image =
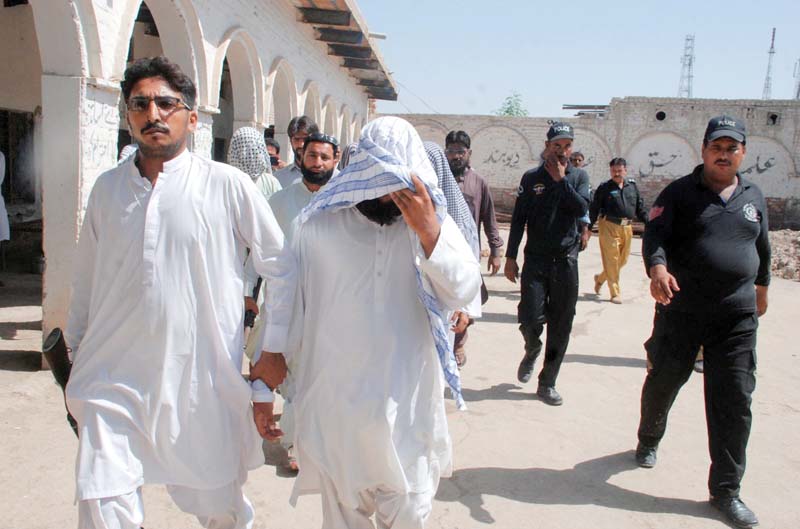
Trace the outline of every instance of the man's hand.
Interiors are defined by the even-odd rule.
[[[462,333],[466,330],[469,325],[469,316],[465,313],[460,311],[456,311],[453,315],[451,319],[452,327],[453,332],[457,334]]]
[[[441,230],[433,203],[424,184],[416,175],[412,173],[411,177],[416,191],[406,188],[389,194],[402,213],[406,223],[420,238],[420,242],[427,258],[433,253]]]
[[[273,409],[274,403],[258,402],[253,402],[254,421],[258,431],[262,438],[272,441],[276,440],[281,437],[283,433],[276,424],[273,413]]]
[[[768,304],[768,286],[755,285],[756,293],[757,316],[761,317],[767,312]]]
[[[591,236],[591,231],[588,226],[584,225],[582,231],[580,238],[580,251],[584,251],[587,248],[589,240]]]
[[[517,264],[515,259],[507,257],[504,269],[504,274],[507,279],[513,283],[516,283],[519,276],[519,268]]]
[[[245,311],[252,311],[255,315],[259,315],[259,310],[258,305],[254,298],[245,295],[244,300]]]
[[[547,158],[545,162],[545,168],[550,176],[555,182],[559,182],[565,178],[568,161],[566,157],[562,157],[552,152]]]
[[[287,367],[284,356],[280,353],[271,353],[264,350],[255,365],[251,365],[249,377],[251,381],[257,379],[261,379],[270,389],[274,389],[284,381],[287,371]]]
[[[277,165],[277,169],[279,170],[284,168],[288,166],[287,162],[283,161],[284,160],[279,160]]]
[[[492,276],[496,275],[499,270],[501,266],[501,258],[498,256],[490,256],[487,263],[487,269],[490,273],[491,277]]]
[[[650,267],[650,276],[651,280],[650,287],[651,296],[659,303],[663,305],[668,305],[673,297],[675,292],[680,291],[676,278],[668,272],[666,266],[661,264]]]

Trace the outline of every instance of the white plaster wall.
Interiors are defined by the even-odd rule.
[[[288,2],[281,0],[231,0],[224,3],[207,0],[196,0],[194,4],[203,28],[204,39],[212,45],[219,43],[232,26],[239,26],[251,36],[266,70],[276,58],[283,57],[291,66],[296,84],[294,88],[299,96],[310,81],[315,82],[321,94],[334,95],[338,105],[345,104],[352,109],[363,112],[367,111],[367,96],[361,88],[356,86],[353,78],[349,76],[347,71],[339,66],[340,59],[328,55],[326,44],[314,40],[314,29],[306,24],[297,23],[297,10]],[[210,105],[216,104],[211,100]]]
[[[742,169],[746,176],[758,184],[768,198],[800,201],[800,101],[713,100],[631,97],[613,100],[605,116],[587,116],[555,119],[571,123],[576,129],[575,149],[583,152],[588,163],[587,168],[594,188],[608,178],[608,161],[615,156],[623,156],[629,161],[629,176],[639,177],[642,187],[661,188],[670,180],[688,173],[699,163],[703,136],[708,120],[715,115],[728,114],[745,119],[748,131],[748,151]],[[443,144],[446,133],[450,130],[464,129],[472,138],[472,164],[480,174],[484,175],[495,190],[495,198],[503,200],[503,194],[516,188],[524,171],[537,165],[550,119],[485,116],[408,114],[401,116],[415,125],[423,139]],[[767,124],[770,113],[780,114],[780,122],[776,125]],[[657,112],[665,112],[663,121],[656,118]]]
[[[41,102],[41,81],[42,69],[32,10],[30,4],[0,9],[0,33],[2,40],[0,47],[0,85],[0,108],[12,110],[32,112]]]
[[[300,91],[313,82],[318,92],[335,101],[334,107],[346,106],[357,116],[368,112],[368,98],[336,58],[328,55],[326,45],[314,40],[314,29],[297,21],[297,10],[285,0],[148,0],[161,39],[143,35],[133,22],[141,0],[73,0],[67,1],[31,0],[31,6],[0,9],[0,31],[5,42],[0,54],[0,105],[24,111],[42,105],[42,121],[37,133],[46,149],[39,149],[43,192],[44,244],[47,266],[44,281],[44,331],[65,324],[76,239],[81,225],[86,200],[97,175],[116,163],[116,135],[120,126],[118,84],[124,69],[131,35],[136,32],[135,56],[166,54],[198,82],[200,125],[191,146],[203,156],[211,153],[213,118],[220,104],[215,88],[219,83],[219,68],[227,39],[234,33],[245,33],[250,40],[246,53],[234,46],[234,56],[247,57],[246,75],[236,77],[249,84],[242,92],[255,101],[238,102],[230,115],[248,123],[269,124],[268,116],[284,116],[283,131],[276,131],[288,154],[288,139],[284,137],[287,115],[296,113]],[[290,84],[274,92],[282,97],[274,101],[270,83],[274,80],[274,68],[282,59]],[[14,46],[7,46],[9,35]]]

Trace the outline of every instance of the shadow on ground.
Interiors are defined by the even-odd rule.
[[[503,313],[483,312],[481,317],[476,321],[479,323],[500,323],[517,324],[517,314]]]
[[[465,388],[462,389],[462,394],[466,402],[474,402],[488,400],[532,400],[530,393],[520,392],[523,388],[519,385],[507,383],[501,383],[485,389],[477,390]]]
[[[490,467],[457,470],[450,479],[442,480],[435,499],[445,502],[460,502],[470,510],[471,517],[478,522],[491,525],[497,521],[484,505],[483,496],[496,496],[519,502],[544,505],[595,505],[608,508],[647,513],[666,513],[703,518],[718,519],[717,513],[704,501],[657,497],[623,488],[607,482],[611,477],[621,472],[636,469],[633,451],[627,451],[582,462],[568,470],[556,470],[543,468],[513,469]]]
[[[619,367],[646,368],[646,360],[643,358],[632,358],[609,356],[604,356],[580,354],[572,354],[568,353],[565,357],[564,361],[570,363],[578,363],[591,364],[600,366]]]
[[[0,370],[9,371],[21,371],[30,372],[39,371],[41,368],[42,357],[41,352],[35,351],[0,351]]]
[[[19,331],[24,330],[42,331],[42,320],[37,321],[15,322],[0,322],[0,339],[5,340],[12,340],[16,338]]]

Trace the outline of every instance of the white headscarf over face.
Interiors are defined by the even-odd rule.
[[[301,224],[318,213],[352,207],[363,201],[378,198],[395,191],[408,188],[414,190],[411,174],[415,174],[425,186],[435,207],[439,223],[443,222],[447,214],[447,205],[444,195],[437,185],[437,176],[428,158],[422,140],[412,125],[403,119],[395,117],[381,117],[369,123],[362,129],[358,149],[351,157],[349,165],[331,179],[329,183],[316,194],[309,205],[299,215],[297,222]],[[452,353],[447,336],[449,324],[432,288],[417,265],[415,265],[419,298],[426,309],[431,331],[445,378],[459,406],[463,405],[460,379],[453,363],[449,361]],[[415,247],[418,242],[416,235],[409,227],[409,234]]]
[[[269,158],[265,143],[263,134],[253,127],[241,127],[235,131],[231,139],[228,155],[228,164],[239,169],[250,176],[255,183],[264,173],[271,173]]]

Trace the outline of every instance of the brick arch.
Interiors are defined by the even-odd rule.
[[[214,62],[214,66],[210,84],[210,96],[212,105],[218,106],[220,85],[223,69],[224,60],[227,58],[231,76],[234,104],[234,122],[256,125],[263,125],[265,118],[265,106],[263,86],[264,82],[263,68],[254,41],[247,31],[239,27],[228,29],[219,47]]]
[[[322,118],[322,108],[318,85],[315,81],[311,80],[306,83],[303,93],[303,114],[310,117],[318,125]]]
[[[323,104],[324,118],[324,124],[320,127],[325,134],[337,135],[339,131],[338,126],[338,118],[336,110],[336,104],[334,101],[332,96],[328,96]]]
[[[161,45],[165,56],[179,65],[184,72],[193,80],[197,88],[199,105],[208,105],[210,101],[208,62],[206,55],[202,27],[191,0],[145,0],[159,30]],[[126,67],[130,41],[136,17],[143,0],[123,0],[124,6],[116,28],[116,40],[110,72],[110,78],[122,79]]]
[[[268,97],[267,102],[267,114],[275,128],[275,138],[281,145],[282,152],[291,153],[292,151],[286,131],[290,120],[298,114],[298,93],[294,73],[288,61],[282,57],[278,57],[273,62],[268,74],[266,84]]]

